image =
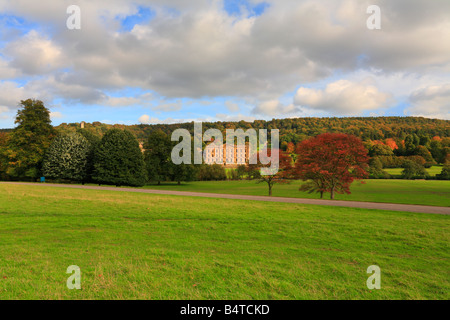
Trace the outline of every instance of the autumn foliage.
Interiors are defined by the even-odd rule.
[[[295,177],[308,182],[300,189],[312,192],[319,192],[322,197],[324,192],[330,192],[332,200],[336,193],[350,193],[350,186],[354,180],[368,177],[368,163],[369,159],[367,150],[360,139],[354,136],[336,133],[326,133],[302,142],[298,145],[296,151],[297,157],[294,172]]]
[[[272,174],[260,175],[258,179],[258,183],[267,183],[268,185],[269,196],[272,196],[272,189],[275,184],[287,184],[291,182],[290,178],[292,177],[293,168],[292,159],[287,153],[280,150],[273,150],[275,153],[279,153],[277,158],[274,153],[274,159],[268,164],[262,164],[261,159],[266,158],[272,158],[272,150],[270,149],[265,149],[258,152],[257,157],[257,164],[248,164],[248,171],[252,171],[264,169],[268,171],[272,171]]]

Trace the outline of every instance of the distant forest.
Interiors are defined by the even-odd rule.
[[[350,134],[359,137],[364,141],[384,140],[390,138],[402,141],[409,135],[414,134],[420,137],[450,137],[450,121],[417,117],[354,117],[350,118],[304,118],[274,119],[270,121],[258,120],[251,122],[242,121],[236,122],[203,122],[203,131],[211,128],[215,128],[225,132],[226,129],[280,129],[280,142],[282,146],[291,142],[295,144],[308,138],[327,132],[332,133],[336,132]],[[173,124],[139,125],[110,125],[97,122],[85,124],[85,129],[101,137],[108,129],[115,128],[128,129],[141,141],[145,141],[153,131],[160,130],[169,135],[178,128],[188,129],[193,135],[194,123]],[[73,132],[80,128],[80,123],[74,123],[68,124],[64,123],[55,128],[61,132]]]

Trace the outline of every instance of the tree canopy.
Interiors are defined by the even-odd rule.
[[[88,177],[87,173],[88,163],[88,158],[91,148],[90,143],[81,135],[77,133],[70,133],[72,134],[61,135],[57,136],[52,142],[46,155],[43,165],[43,175],[52,179],[62,179],[81,182],[85,182]]]
[[[147,142],[144,146],[145,150],[145,160],[149,178],[150,180],[158,182],[158,184],[167,179],[170,174],[172,168],[171,153],[173,144],[169,136],[162,131],[158,130],[149,135]],[[177,172],[180,174],[182,172]]]
[[[368,163],[369,159],[367,150],[360,139],[351,135],[332,133],[334,134],[326,133],[304,141],[297,146],[297,159],[295,165],[295,177],[308,181],[306,189],[314,190],[322,194],[329,191],[333,200],[336,193],[350,193],[350,185],[356,179],[360,179],[368,177]]]
[[[5,152],[7,164],[7,171],[8,175],[18,178],[26,178],[37,179],[41,174],[42,164],[45,153],[56,133],[55,129],[51,125],[50,115],[49,111],[40,100],[28,99],[20,102],[21,109],[18,110],[15,122],[17,125],[10,134]]]
[[[105,134],[94,152],[94,168],[93,179],[100,184],[106,184],[120,186],[144,186],[147,180],[147,172],[146,174],[144,159],[137,140],[129,131],[117,129],[112,129]]]

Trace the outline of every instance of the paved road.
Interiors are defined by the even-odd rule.
[[[52,184],[21,183],[17,182],[0,182],[0,184],[7,184],[28,185],[40,187],[49,187],[72,188],[78,189],[101,190],[124,192],[146,193],[150,194],[169,195],[197,197],[210,198],[215,198],[241,200],[262,201],[301,204],[306,204],[330,206],[341,207],[346,207],[383,210],[422,213],[450,215],[450,207],[425,206],[421,205],[392,204],[388,203],[379,203],[367,202],[328,200],[293,198],[256,196],[225,194],[204,193],[194,192],[172,191],[147,189],[125,188],[91,186]]]

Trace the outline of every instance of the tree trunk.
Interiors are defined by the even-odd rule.
[[[322,191],[320,191],[320,199],[323,199],[324,192]]]
[[[178,185],[181,185],[181,181],[178,181]]]
[[[272,196],[272,186],[273,185],[269,184],[269,196]]]
[[[158,185],[161,185],[161,181],[158,181]]]
[[[334,187],[332,187],[331,191],[331,195],[330,196],[331,200],[334,200],[334,190],[335,192]]]

